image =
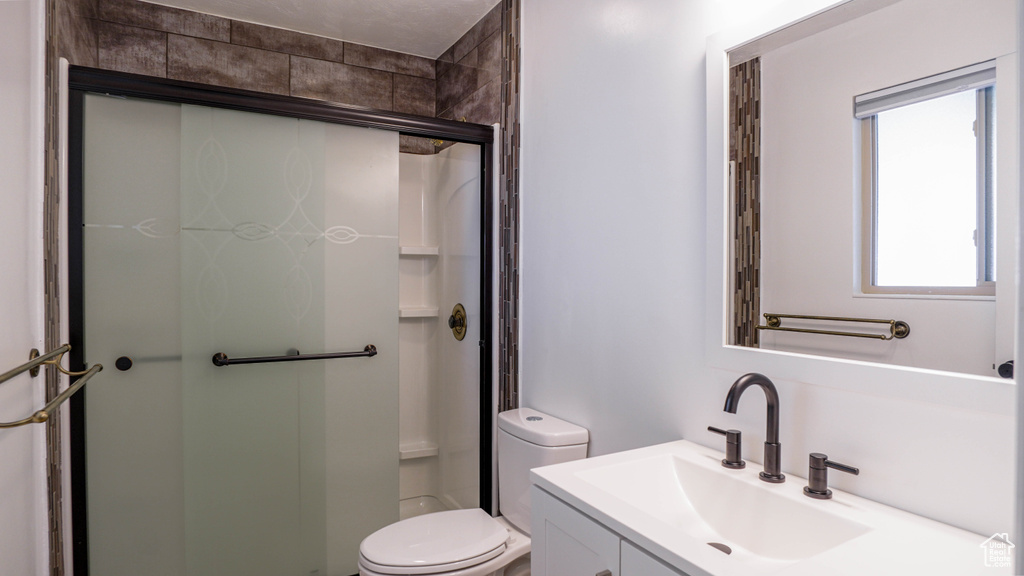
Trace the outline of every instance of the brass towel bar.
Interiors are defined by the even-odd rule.
[[[100,363],[85,371],[79,372],[72,372],[63,368],[60,363],[65,353],[72,348],[66,344],[41,356],[36,348],[31,350],[29,362],[0,375],[0,384],[24,372],[29,371],[31,376],[37,376],[42,365],[53,365],[61,372],[70,376],[80,376],[77,380],[65,390],[46,404],[43,408],[29,416],[20,420],[11,422],[0,422],[0,428],[11,428],[29,424],[46,422],[55,410],[72,395],[80,389],[97,373],[104,369]]]
[[[757,326],[757,330],[768,330],[855,337],[885,340],[899,339],[906,338],[910,332],[910,327],[905,321],[878,319],[873,319],[803,315],[790,315],[765,313],[764,315],[766,325]],[[870,334],[851,332],[810,329],[785,327],[781,326],[783,318],[802,320],[818,320],[838,322],[856,322],[885,324],[889,326],[889,334]]]

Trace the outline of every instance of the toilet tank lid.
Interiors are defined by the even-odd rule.
[[[579,426],[529,408],[521,408],[507,411],[498,414],[498,425],[499,429],[522,440],[545,447],[555,447],[584,444],[589,441],[589,434],[588,430]]]

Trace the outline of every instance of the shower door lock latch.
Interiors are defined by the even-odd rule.
[[[455,305],[451,315],[448,320],[448,326],[451,330],[456,340],[461,341],[463,340],[467,332],[468,320],[465,309],[461,303]]]

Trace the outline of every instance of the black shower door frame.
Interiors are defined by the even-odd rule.
[[[480,145],[481,197],[480,336],[479,347],[480,381],[479,496],[480,508],[494,515],[493,490],[493,364],[492,360],[494,228],[494,129],[490,126],[341,105],[322,101],[270,94],[73,66],[69,71],[68,133],[68,245],[70,364],[72,370],[84,370],[85,358],[83,288],[83,154],[84,98],[87,92],[250,112],[392,131],[405,135]],[[73,568],[76,575],[85,576],[89,573],[86,489],[85,396],[88,391],[84,388],[70,399],[70,458]]]

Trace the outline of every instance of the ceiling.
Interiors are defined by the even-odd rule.
[[[311,34],[435,59],[460,38],[496,4],[498,0],[161,0],[146,0],[157,4],[196,11],[228,18]]]

